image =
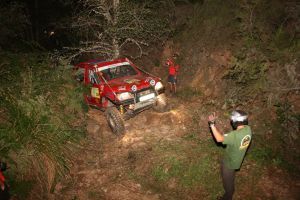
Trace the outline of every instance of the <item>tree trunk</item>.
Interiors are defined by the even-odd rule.
[[[120,56],[119,43],[117,39],[115,38],[113,38],[113,58],[115,59],[119,57]]]
[[[119,42],[117,37],[115,33],[113,36],[112,42],[113,44],[113,58],[115,59],[119,57],[120,55]],[[113,0],[113,26],[115,27],[117,24],[118,20],[118,16],[120,0]]]

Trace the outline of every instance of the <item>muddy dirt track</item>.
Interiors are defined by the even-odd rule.
[[[125,122],[126,134],[122,137],[118,137],[113,135],[102,112],[91,108],[88,113],[87,138],[82,144],[71,169],[71,175],[57,184],[53,195],[53,199],[72,200],[99,200],[159,200],[172,199],[176,200],[183,199],[191,200],[196,199],[211,199],[211,195],[206,194],[199,189],[194,189],[195,192],[190,193],[186,190],[184,195],[169,194],[165,191],[149,187],[147,183],[151,177],[149,170],[158,157],[152,156],[153,149],[162,142],[179,143],[184,143],[182,136],[187,132],[190,119],[185,111],[185,106],[170,108],[169,112],[161,113],[157,113],[151,110],[148,110]],[[296,185],[292,182],[286,184],[289,180],[281,180],[280,177],[284,175],[281,171],[269,173],[270,169],[262,173],[261,179],[254,183],[255,187],[259,187],[263,194],[253,194],[247,199],[297,199],[297,189],[300,185]],[[236,192],[235,199],[243,199],[249,193],[247,184],[241,191]],[[247,165],[239,172],[239,176],[249,176],[247,169],[252,165]],[[170,189],[176,190],[176,184],[172,180],[167,184]],[[206,126],[205,116],[202,117],[203,122],[202,126]],[[206,139],[211,138],[210,134],[205,134]],[[144,174],[140,178],[136,177],[136,174]],[[216,173],[219,173],[217,166]]]
[[[87,129],[88,131],[88,138],[83,147],[78,157],[74,166],[71,170],[71,175],[68,179],[56,186],[56,199],[95,199],[150,200],[160,199],[160,195],[143,189],[141,185],[128,176],[128,172],[130,167],[135,164],[136,154],[144,154],[144,165],[152,161],[147,159],[147,152],[151,150],[153,145],[163,140],[174,140],[178,139],[178,134],[183,133],[186,129],[182,116],[175,111],[163,113],[157,113],[151,110],[148,110],[125,122],[126,134],[122,137],[118,137],[113,135],[102,112],[94,109],[90,109]]]

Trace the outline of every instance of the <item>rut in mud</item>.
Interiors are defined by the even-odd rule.
[[[151,200],[160,199],[160,195],[149,190],[146,190],[128,174],[131,168],[139,167],[143,168],[143,166],[135,166],[137,155],[145,157],[141,159],[146,163],[142,164],[147,166],[147,162],[151,162],[151,158],[147,157],[147,152],[151,152],[154,144],[166,140],[172,141],[177,140],[179,135],[185,132],[186,128],[184,124],[184,116],[175,110],[164,113],[157,113],[152,110],[148,110],[125,122],[126,134],[122,137],[118,137],[113,135],[102,112],[94,109],[90,109],[87,130],[87,141],[83,144],[72,169],[69,178],[56,186],[55,199],[109,199],[136,200],[147,199]]]

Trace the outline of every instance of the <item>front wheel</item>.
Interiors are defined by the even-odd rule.
[[[125,133],[125,130],[124,121],[121,115],[121,114],[116,107],[108,107],[106,111],[106,118],[109,125],[113,132],[114,133],[118,135],[121,135]]]
[[[153,109],[157,112],[165,112],[167,109],[167,99],[165,94],[161,94],[157,96],[157,100],[154,106],[153,105]]]

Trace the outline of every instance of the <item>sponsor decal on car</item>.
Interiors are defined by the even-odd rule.
[[[125,80],[124,81],[124,82],[129,84],[136,83],[137,83],[137,84],[141,81],[137,79],[127,79]]]
[[[120,86],[119,85],[118,90],[123,91],[124,91],[126,90],[126,86]]]

